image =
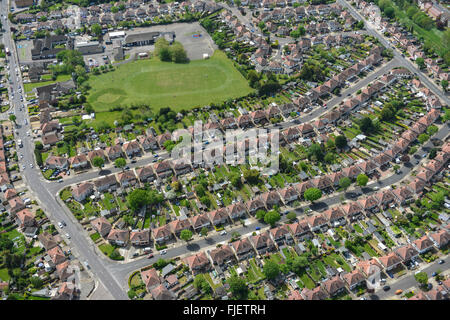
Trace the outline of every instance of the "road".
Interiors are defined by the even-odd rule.
[[[38,202],[46,213],[54,225],[57,226],[57,222],[63,220],[70,221],[61,233],[69,233],[71,236],[70,244],[73,249],[72,251],[79,257],[81,261],[87,261],[91,267],[91,271],[97,279],[103,283],[111,293],[115,299],[128,299],[124,289],[110,274],[106,267],[104,262],[96,255],[93,249],[93,243],[87,239],[79,223],[65,213],[63,209],[55,199],[54,195],[49,192],[41,174],[38,168],[29,166],[34,163],[33,152],[34,148],[32,139],[27,136],[27,132],[31,130],[28,114],[20,99],[19,89],[24,92],[20,71],[18,75],[16,75],[15,69],[19,67],[17,51],[11,37],[10,28],[10,24],[7,18],[9,10],[9,6],[7,0],[0,3],[0,11],[5,32],[3,37],[5,46],[11,49],[11,55],[8,59],[10,70],[11,89],[14,93],[14,97],[11,96],[11,110],[15,111],[17,126],[15,139],[22,139],[24,146],[17,152],[23,154],[23,159],[19,159],[20,168],[25,167],[22,171],[22,177],[35,196]]]
[[[405,277],[403,277],[391,284],[389,284],[391,290],[387,291],[383,291],[382,288],[369,297],[373,300],[384,300],[389,298],[393,296],[398,289],[403,290],[404,294],[409,289],[413,287],[417,286],[417,281],[415,280],[414,273],[418,270],[413,270]],[[442,265],[438,263],[439,259],[431,264],[428,265],[420,271],[426,272],[429,278],[432,278],[432,273],[440,270],[442,271],[450,269],[450,263],[448,255],[441,258],[445,261]]]
[[[11,72],[12,90],[16,93],[12,99],[12,107],[17,117],[18,125],[16,139],[23,139],[24,148],[19,149],[19,153],[23,153],[23,159],[19,159],[20,167],[24,164],[23,178],[50,219],[55,225],[62,220],[66,221],[67,225],[61,232],[62,234],[69,233],[72,237],[68,241],[72,248],[75,255],[79,257],[81,261],[87,261],[93,274],[111,294],[113,298],[118,300],[127,299],[126,291],[128,275],[135,270],[153,263],[160,257],[170,258],[191,252],[196,252],[206,246],[210,246],[220,242],[227,241],[231,238],[230,233],[224,236],[212,235],[205,239],[198,240],[186,245],[182,245],[168,250],[165,256],[156,255],[151,259],[142,259],[126,263],[119,263],[111,261],[96,250],[94,245],[80,225],[66,206],[60,204],[56,197],[56,191],[64,186],[64,184],[51,184],[46,182],[37,168],[31,168],[30,164],[34,163],[33,152],[33,142],[26,134],[30,129],[29,120],[26,110],[21,107],[19,89],[23,90],[23,85],[20,73],[17,77],[15,72]],[[341,97],[333,98],[329,105],[340,103],[348,93],[352,93],[363,87],[393,66],[398,64],[401,60],[395,59],[367,78],[358,82],[357,87],[353,87],[346,90]],[[17,53],[13,44],[9,30],[9,22],[3,18],[2,22],[7,30],[4,37],[5,46],[11,48],[12,54],[9,60],[10,70],[14,71],[18,65]],[[377,185],[381,188],[397,182],[407,175],[412,166],[402,168],[402,173],[387,178],[366,188],[367,193],[371,193],[371,187]],[[234,231],[244,234],[251,232],[258,226],[265,230],[266,226],[259,222],[254,222],[245,227],[237,227]],[[340,195],[335,195],[315,205],[319,207],[330,206],[341,202]],[[325,112],[322,107],[302,118],[302,122],[311,120]],[[444,127],[435,136],[443,140],[448,134],[448,128]],[[1,3],[0,11],[4,17],[8,15],[8,8],[5,1]],[[427,150],[433,146],[428,142],[425,147],[416,152],[421,156]],[[298,215],[302,214],[306,206],[295,209]],[[92,174],[98,176],[98,172],[93,172],[79,178],[84,179]],[[135,165],[143,165],[138,161]],[[26,119],[28,124],[23,124]],[[70,180],[71,184],[76,180]],[[283,217],[283,221],[287,218]]]
[[[364,21],[367,32],[371,35],[375,37],[387,48],[392,49],[395,58],[397,58],[400,62],[401,66],[406,68],[412,72],[417,75],[421,82],[427,87],[438,97],[447,105],[449,105],[449,99],[445,93],[433,82],[427,77],[409,60],[402,56],[402,54],[394,47],[389,43],[385,36],[378,32],[360,13],[345,0],[336,0],[340,5],[347,8],[354,17],[358,20]]]

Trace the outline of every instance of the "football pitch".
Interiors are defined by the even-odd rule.
[[[162,62],[155,58],[131,62],[118,66],[115,71],[110,72],[96,76],[92,75],[89,80],[90,89],[87,100],[92,106],[96,112],[107,112],[111,107],[141,104],[146,104],[155,110],[164,107],[169,107],[175,111],[200,107],[213,103],[219,103],[230,98],[237,98],[248,94],[254,90],[249,86],[247,81],[235,67],[222,51],[216,50],[212,57],[206,60],[195,60],[185,64],[177,64],[169,62]]]

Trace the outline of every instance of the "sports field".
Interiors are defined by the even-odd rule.
[[[149,105],[156,110],[162,107],[170,107],[175,111],[197,107],[201,107],[208,104],[221,102],[229,98],[235,98],[246,95],[252,91],[246,80],[233,65],[223,52],[217,50],[211,58],[206,60],[195,60],[185,64],[178,64],[160,61],[155,58],[127,63],[119,66],[115,71],[97,76],[91,76],[89,80],[90,89],[87,100],[97,112],[108,111],[110,107],[121,105],[127,105],[144,103]]]

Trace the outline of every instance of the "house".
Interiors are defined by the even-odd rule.
[[[302,197],[303,197],[304,192],[308,189],[314,186],[312,184],[309,180],[301,183],[299,183],[294,185],[294,188],[296,188],[297,192],[301,198]]]
[[[150,232],[147,228],[147,230],[132,230],[130,234],[130,241],[133,246],[144,246],[149,244],[150,242]]]
[[[204,214],[196,215],[189,220],[191,220],[190,222],[194,230],[198,232],[200,230],[205,227],[208,228],[211,226],[211,223],[208,217],[208,214],[206,213],[202,213]]]
[[[275,245],[273,241],[270,236],[269,232],[265,231],[267,232],[260,233],[262,234],[255,235],[250,238],[252,243],[258,254],[262,255],[266,253],[267,252],[272,251],[275,249]]]
[[[117,174],[118,180],[121,186],[124,187],[132,186],[136,184],[137,182],[136,176],[132,170],[126,170],[128,171],[124,171]]]
[[[113,244],[120,246],[124,246],[128,243],[129,237],[129,232],[128,230],[124,230],[118,229],[112,228],[114,229],[111,229],[107,237],[107,240]]]
[[[46,251],[47,251],[57,246],[58,244],[54,237],[50,234],[46,232],[44,232],[38,235],[38,237],[39,242],[40,242]]]
[[[324,300],[327,298],[328,298],[327,292],[324,290],[323,290],[321,286],[317,286],[316,288],[312,289],[312,290],[305,287],[300,293],[304,300]]]
[[[432,233],[429,236],[430,239],[435,246],[440,249],[446,247],[450,241],[450,233],[444,229],[441,229],[440,231]]]
[[[32,227],[36,225],[35,216],[32,212],[27,209],[24,209],[16,213],[16,222],[19,227],[23,229],[28,227]]]
[[[67,159],[63,157],[53,156],[49,156],[46,160],[45,164],[49,169],[53,169],[64,170],[68,169],[69,164]]]
[[[301,221],[295,223],[289,224],[288,225],[289,228],[293,236],[299,240],[303,241],[304,240],[312,237],[311,230],[306,219],[302,219]]]
[[[357,201],[352,201],[352,202],[345,204],[342,208],[343,211],[350,221],[354,221],[359,218],[362,213],[362,208],[358,203]]]
[[[206,252],[200,252],[193,255],[187,257],[183,259],[183,261],[190,269],[193,275],[200,273],[208,272],[211,268],[211,266],[210,262],[205,253]]]
[[[185,174],[192,171],[193,170],[192,168],[191,161],[188,159],[184,158],[180,158],[178,159],[174,159],[172,162],[173,169],[175,173],[177,176]]]
[[[228,222],[228,218],[229,218],[226,208],[219,208],[219,209],[212,211],[208,213],[209,218],[214,226],[220,225],[225,223]]]
[[[249,213],[252,214],[257,213],[255,212],[261,209],[265,209],[265,205],[261,197],[257,197],[250,200],[249,199],[246,203],[246,206]]]
[[[418,172],[420,173],[417,173],[416,177],[424,182],[428,182],[432,179],[433,175],[434,175],[432,171],[428,170],[425,168],[423,168],[423,169]]]
[[[235,256],[233,252],[233,251],[229,245],[223,245],[220,247],[209,251],[209,254],[212,260],[213,264],[221,266],[235,260]]]
[[[141,136],[138,140],[145,152],[146,151],[151,150],[155,150],[158,148],[158,144],[154,136]]]
[[[245,205],[241,202],[237,202],[226,207],[229,215],[232,220],[238,219],[245,215],[246,211],[246,209]]]
[[[282,245],[285,241],[286,243],[287,244],[292,243],[293,241],[292,237],[289,231],[289,228],[285,225],[270,229],[269,231],[272,238],[277,244],[278,245]]]
[[[16,197],[14,198],[13,198],[8,201],[9,207],[10,208],[9,211],[11,214],[14,214],[24,209],[25,209],[25,205],[23,201],[20,197]]]
[[[171,239],[172,237],[172,233],[168,225],[165,225],[152,229],[152,234],[155,241],[159,244],[163,243]]]
[[[154,300],[175,300],[177,297],[175,293],[169,290],[162,284],[161,284],[150,291],[151,294]]]
[[[397,202],[401,204],[405,204],[406,203],[413,199],[414,194],[408,187],[404,186],[403,187],[399,187],[394,190],[393,193],[396,198]]]
[[[157,175],[161,178],[165,178],[172,174],[172,168],[171,161],[169,160],[164,160],[161,162],[155,163],[153,167],[154,170]]]
[[[351,272],[349,272],[343,275],[342,278],[345,282],[349,290],[353,290],[357,287],[365,283],[365,278],[363,274],[357,269],[355,269]]]
[[[112,226],[110,222],[105,218],[104,217],[100,217],[91,221],[91,224],[94,230],[96,230],[104,239],[108,235],[112,228]]]
[[[371,196],[368,196],[368,197],[358,200],[358,203],[366,213],[369,213],[374,212],[378,205],[378,201],[375,197]]]
[[[234,250],[239,261],[253,257],[255,254],[253,247],[250,242],[249,238],[246,238],[232,242],[231,246],[232,246]]]
[[[311,180],[312,185],[317,188],[323,190],[332,187],[333,183],[331,180],[328,176],[321,176],[321,177]]]
[[[56,272],[58,276],[61,281],[65,281],[74,274],[74,271],[72,267],[70,267],[70,261],[67,260],[57,265],[56,266]]]
[[[294,201],[298,199],[298,194],[296,190],[293,186],[288,186],[290,187],[286,187],[280,190],[279,189],[279,194],[280,194],[283,200],[284,204],[288,205],[287,204]]]
[[[401,258],[404,263],[408,262],[411,260],[415,259],[419,254],[417,250],[410,244],[399,247],[395,251],[395,253]]]
[[[94,184],[89,182],[84,182],[72,188],[72,192],[71,193],[74,199],[79,202],[82,202],[94,192]]]
[[[47,253],[49,256],[54,265],[57,265],[65,261],[66,259],[66,258],[63,252],[59,246],[56,246],[51,249],[47,251]]]
[[[108,189],[115,190],[117,186],[117,181],[115,175],[109,175],[102,178],[98,179],[94,181],[94,184],[98,192],[102,192],[108,190]]]
[[[137,169],[136,168],[136,173],[137,177],[141,183],[150,182],[154,180],[155,178],[155,174],[151,165],[147,165],[147,166]]]
[[[313,232],[320,231],[323,229],[328,229],[328,222],[321,214],[317,214],[307,218],[307,222],[312,233]]]
[[[141,278],[149,292],[154,288],[158,286],[162,283],[161,279],[158,274],[157,270],[154,268],[153,268],[140,272]]]
[[[346,222],[345,215],[341,208],[339,207],[333,207],[323,212],[323,216],[324,216],[326,220],[328,220],[332,228],[337,227],[345,224]]]
[[[342,174],[346,177],[350,178],[351,179],[356,179],[357,176],[361,173],[361,169],[356,165],[352,165],[352,166],[342,169]]]
[[[425,182],[419,179],[415,179],[415,180],[408,184],[407,187],[415,194],[420,194],[422,190],[423,190],[425,186]]]
[[[88,153],[88,157],[91,162],[92,162],[95,157],[99,157],[103,159],[104,160],[106,160],[106,157],[103,150],[101,149],[96,149],[98,150],[93,150],[89,152]]]
[[[399,265],[402,261],[395,252],[390,252],[390,253],[384,256],[379,257],[378,259],[381,264],[385,269],[386,271],[390,271]]]
[[[379,206],[386,208],[389,204],[393,203],[396,199],[394,194],[391,190],[387,189],[374,194],[374,198],[378,201]]]
[[[322,283],[322,287],[330,296],[334,296],[340,293],[345,290],[345,284],[343,280],[337,275],[332,278]]]
[[[189,221],[189,219],[177,219],[173,221],[172,221],[168,224],[170,228],[171,232],[178,236],[180,235],[181,231],[188,229],[188,231],[192,227]]]
[[[122,147],[118,144],[115,145],[110,147],[107,147],[105,150],[106,154],[111,161],[113,161],[118,158],[122,157]]]
[[[419,253],[420,254],[422,254],[432,249],[433,247],[433,243],[425,234],[424,236],[414,241],[413,242],[412,244],[414,247]]]
[[[141,153],[141,151],[139,143],[135,140],[133,141],[127,142],[123,144],[123,150],[129,158],[130,158]]]
[[[356,264],[356,269],[360,270],[366,277],[368,277],[376,273],[378,273],[382,271],[382,267],[380,263],[374,258],[373,258],[369,260],[363,260],[361,261]]]

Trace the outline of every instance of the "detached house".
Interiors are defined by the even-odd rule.
[[[128,244],[129,236],[129,231],[127,230],[113,229],[112,228],[107,237],[107,240],[111,243],[120,246],[126,246],[127,242]]]
[[[35,216],[32,212],[27,209],[24,209],[16,213],[16,222],[19,227],[23,229],[25,228],[32,227],[36,225]]]
[[[173,237],[170,229],[168,225],[165,225],[152,229],[152,234],[155,241],[159,244],[163,243],[169,240]]]
[[[93,193],[94,189],[94,184],[89,182],[85,182],[80,184],[75,187],[72,188],[72,195],[75,200],[79,202],[83,201]]]
[[[392,252],[387,255],[383,256],[379,258],[378,259],[383,267],[384,267],[386,271],[390,271],[399,265],[402,261],[396,254],[395,252]]]
[[[361,285],[365,284],[365,278],[363,274],[357,269],[355,269],[351,272],[347,273],[344,275],[342,277],[346,284],[349,289],[349,290],[353,290],[357,287]]]
[[[424,236],[414,241],[412,244],[414,247],[419,253],[420,254],[422,254],[432,249],[433,247],[433,243],[425,234]]]
[[[144,271],[141,271],[141,277],[146,287],[148,292],[149,292],[154,288],[158,286],[162,283],[161,279],[158,275],[158,271],[154,268],[149,269]]]
[[[345,290],[345,284],[342,280],[337,274],[336,276],[324,282],[323,282],[322,286],[325,291],[331,296],[334,296],[340,293]]]
[[[150,232],[147,228],[147,230],[132,230],[130,234],[130,241],[133,246],[144,246],[149,244],[150,242]]]
[[[402,260],[404,264],[416,258],[419,254],[417,250],[411,245],[410,244],[408,245],[402,246],[396,249],[395,252]]]
[[[211,269],[211,265],[209,260],[206,255],[205,252],[199,252],[199,253],[189,256],[183,259],[184,263],[189,267],[193,275],[195,275],[201,273],[207,272]]]
[[[440,230],[440,231],[430,234],[429,237],[432,242],[436,247],[440,249],[446,247],[450,241],[450,234],[447,230],[443,229]]]
[[[99,218],[92,220],[91,223],[92,227],[104,238],[108,235],[112,228],[111,224],[107,219],[103,217],[99,217]]]

